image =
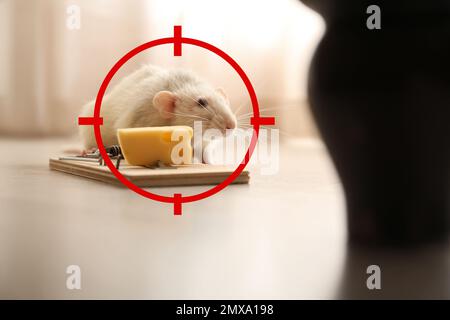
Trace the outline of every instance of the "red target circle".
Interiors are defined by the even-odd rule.
[[[127,53],[120,59],[115,64],[108,73],[103,81],[97,94],[93,116],[90,123],[94,128],[95,137],[99,151],[107,166],[120,182],[130,189],[144,197],[154,200],[167,203],[173,203],[179,206],[183,203],[191,202],[203,199],[213,195],[222,190],[234,181],[241,173],[249,161],[257,142],[260,124],[273,124],[275,119],[269,118],[261,118],[259,112],[259,107],[257,98],[253,87],[248,77],[238,63],[227,54],[218,48],[208,43],[196,39],[181,37],[181,28],[180,26],[178,36],[176,32],[174,37],[163,38],[151,41],[140,45]],[[251,141],[243,160],[234,171],[223,181],[219,184],[201,193],[188,196],[182,196],[176,193],[173,197],[154,194],[139,187],[124,177],[114,165],[108,156],[103,143],[100,128],[103,119],[100,116],[100,109],[105,92],[111,80],[118,70],[130,59],[139,53],[147,49],[161,45],[174,43],[174,55],[181,55],[181,43],[188,44],[200,47],[214,53],[219,56],[224,60],[237,72],[244,83],[251,99],[253,113],[253,117],[251,123],[254,128]]]

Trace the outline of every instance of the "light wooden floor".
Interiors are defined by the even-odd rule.
[[[279,174],[263,177],[253,168],[250,185],[233,185],[210,199],[183,205],[183,216],[172,216],[172,206],[145,199],[129,190],[48,170],[48,156],[58,154],[63,140],[15,140],[0,139],[0,267],[0,298],[70,298],[231,299],[376,298],[408,297],[419,298],[450,298],[449,250],[447,246],[425,248],[404,252],[355,250],[346,247],[345,214],[341,188],[325,151],[319,142],[291,140],[282,145]],[[382,272],[382,291],[369,291],[366,287],[366,267],[372,264],[380,265]],[[67,290],[66,285],[66,266],[75,264],[81,267],[82,290]],[[152,188],[153,192],[172,194],[176,191],[184,194],[197,193],[206,187]]]

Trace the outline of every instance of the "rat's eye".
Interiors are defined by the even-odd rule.
[[[202,107],[205,108],[209,105],[208,104],[207,100],[203,98],[199,98],[197,101],[197,104]]]

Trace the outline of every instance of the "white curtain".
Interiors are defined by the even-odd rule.
[[[279,116],[279,123],[293,133],[302,133],[310,124],[309,116],[305,112],[307,68],[315,46],[324,29],[322,20],[314,13],[295,0],[247,1],[235,0],[222,1],[206,0],[183,1],[155,0],[33,0],[0,0],[0,133],[19,135],[45,135],[70,134],[76,131],[77,116],[80,108],[87,101],[94,98],[103,78],[115,62],[129,50],[142,43],[155,39],[172,35],[174,25],[183,25],[183,36],[204,40],[219,47],[233,57],[246,71],[254,85],[262,108],[269,108],[268,113]],[[235,109],[243,105],[240,112],[245,114],[249,104],[248,96],[240,79],[226,63],[204,49],[183,45],[183,57],[173,57],[171,46],[161,46],[138,55],[123,67],[113,80],[112,84],[143,63],[152,63],[169,67],[186,67],[203,76],[214,84],[225,88]]]

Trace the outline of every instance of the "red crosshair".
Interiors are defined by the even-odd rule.
[[[260,117],[258,101],[253,87],[248,77],[238,63],[227,54],[218,48],[208,43],[195,39],[182,37],[182,26],[174,26],[174,36],[155,40],[145,43],[133,49],[123,56],[111,69],[106,76],[101,85],[95,102],[94,115],[91,117],[78,117],[78,125],[93,125],[95,137],[99,151],[107,166],[120,182],[135,192],[147,198],[157,201],[168,203],[173,203],[173,209],[174,215],[182,215],[182,203],[186,203],[200,200],[218,193],[234,181],[244,169],[249,161],[257,142],[259,131],[261,125],[275,125],[275,117]],[[174,43],[174,56],[182,56],[182,44],[188,44],[201,47],[214,53],[226,61],[239,75],[244,83],[252,101],[253,116],[250,120],[254,130],[250,144],[242,162],[238,166],[224,181],[208,190],[198,194],[184,196],[180,193],[175,193],[172,197],[155,194],[140,188],[124,177],[115,166],[108,156],[103,143],[100,128],[103,123],[103,119],[100,115],[101,104],[106,90],[111,80],[117,71],[130,59],[139,53],[147,49],[157,46]]]

